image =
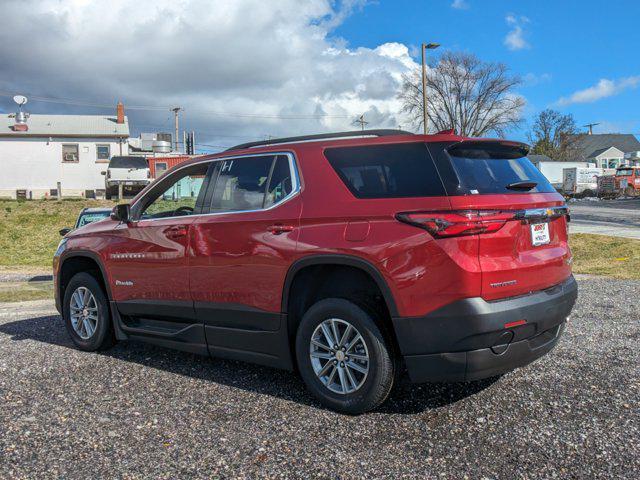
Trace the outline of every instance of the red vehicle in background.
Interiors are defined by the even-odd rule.
[[[640,196],[640,167],[634,167],[630,166],[628,167],[621,167],[616,170],[615,178],[616,188],[622,193],[627,196]]]
[[[130,205],[117,205],[110,218],[70,233],[62,241],[54,257],[56,304],[77,347],[86,350],[104,349],[117,340],[138,339],[191,352],[253,362],[298,371],[311,392],[324,404],[339,411],[358,413],[375,408],[386,399],[399,372],[405,368],[413,382],[467,381],[495,376],[532,362],[552,349],[558,341],[577,296],[567,232],[568,215],[564,200],[526,157],[529,147],[518,142],[464,138],[450,133],[415,135],[400,131],[380,130],[277,139],[240,145],[222,153],[195,158],[174,167],[138,195]]]

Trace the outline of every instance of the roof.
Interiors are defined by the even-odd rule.
[[[580,134],[573,136],[572,140],[576,143],[572,145],[576,152],[577,159],[584,161],[589,158],[599,155],[611,147],[616,147],[624,153],[640,150],[640,141],[632,134]]]
[[[7,137],[124,137],[129,137],[129,128],[128,119],[125,115],[123,124],[118,124],[115,116],[87,115],[48,115],[32,114],[27,118],[28,131],[15,131],[11,128],[15,123],[15,119],[6,114],[0,114],[0,137]]]

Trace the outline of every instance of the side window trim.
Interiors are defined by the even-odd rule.
[[[290,151],[280,151],[276,152],[267,152],[209,159],[183,167],[186,168],[203,163],[210,163],[205,180],[206,184],[206,191],[201,212],[192,216],[237,214],[268,210],[278,207],[298,194],[303,189],[296,158],[294,153]],[[275,156],[274,163],[279,156],[285,156],[288,160],[289,169],[292,176],[292,192],[278,202],[263,209],[217,212],[212,212],[210,206],[216,181],[220,173],[219,165],[226,160],[240,159],[249,157],[264,156],[266,155]],[[142,196],[132,207],[133,221],[139,221],[138,215],[141,209],[145,207],[144,202],[157,191],[156,188],[161,188],[159,183],[169,180],[179,173],[183,169],[181,168],[174,172],[169,176],[163,176],[160,182]],[[185,218],[181,216],[179,217],[164,217],[163,220],[173,218]],[[146,219],[146,221],[154,221],[159,219]],[[264,188],[268,188],[268,184]]]

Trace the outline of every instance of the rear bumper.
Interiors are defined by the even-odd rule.
[[[574,306],[577,296],[577,284],[572,275],[564,282],[551,288],[524,296],[497,301],[488,302],[480,298],[464,299],[445,306],[423,317],[393,318],[394,327],[398,341],[411,380],[415,382],[466,381],[481,379],[500,374],[528,364],[550,351],[557,343],[564,329],[564,323]],[[517,322],[513,328],[507,325]]]

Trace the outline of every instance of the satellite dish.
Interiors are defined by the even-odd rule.
[[[14,102],[20,106],[20,107],[26,104],[28,100],[27,97],[26,97],[22,95],[15,95],[13,98]]]

